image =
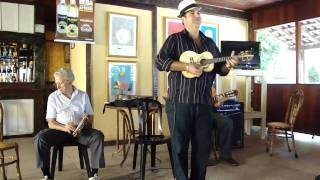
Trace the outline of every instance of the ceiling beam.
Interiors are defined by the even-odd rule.
[[[109,4],[118,4],[124,6],[131,7],[135,7],[131,5],[142,5],[160,7],[166,8],[177,9],[180,0],[116,0],[118,1],[110,0],[96,0],[96,3]],[[244,12],[233,10],[227,9],[219,7],[204,5],[200,4],[203,13],[213,15],[218,15],[235,18],[248,20],[252,18],[251,17],[248,12]]]

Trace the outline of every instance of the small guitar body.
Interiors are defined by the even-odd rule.
[[[200,54],[197,53],[193,51],[186,51],[182,53],[180,57],[180,61],[183,62],[191,64],[193,63],[196,64],[200,64],[200,61],[203,59],[213,59],[213,55],[210,52],[206,51]],[[213,70],[214,66],[214,64],[208,64],[202,67],[204,72],[209,72]],[[185,77],[190,78],[196,77],[196,76],[187,71],[182,71],[182,73]]]
[[[212,54],[210,52],[206,51],[200,54],[197,53],[192,51],[184,51],[180,56],[179,61],[182,62],[190,64],[198,64],[202,66],[204,72],[209,72],[213,70],[214,69],[214,65],[215,63],[224,62],[232,58],[233,57],[224,57],[214,58]],[[250,61],[254,56],[252,52],[250,51],[241,51],[239,54],[234,56],[235,57],[242,61]],[[197,77],[197,76],[187,71],[182,71],[182,74],[187,78],[192,78]]]

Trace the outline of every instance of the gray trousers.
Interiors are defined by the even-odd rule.
[[[213,138],[212,139],[214,144],[215,131],[217,132],[219,139],[218,138],[220,149],[220,157],[223,158],[231,158],[232,156],[232,140],[233,124],[233,120],[229,118],[228,117],[216,112],[214,112],[213,115],[213,121],[214,131],[213,129],[212,134]]]
[[[95,169],[100,168],[105,168],[104,149],[104,136],[102,132],[95,129],[83,129],[79,137],[75,138],[69,133],[53,129],[44,129],[37,134],[34,138],[34,144],[37,166],[37,167],[41,168],[46,167],[50,167],[50,152],[51,146],[59,145],[65,142],[71,142],[76,141],[90,148],[91,156],[91,167]]]

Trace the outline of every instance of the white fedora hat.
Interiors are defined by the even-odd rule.
[[[193,9],[197,8],[201,9],[198,5],[195,0],[183,0],[179,3],[178,8],[180,14],[177,16],[180,18],[187,12]]]

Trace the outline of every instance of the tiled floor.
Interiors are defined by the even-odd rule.
[[[274,152],[274,156],[270,157],[265,151],[265,141],[253,135],[245,138],[245,149],[235,149],[233,152],[235,158],[242,164],[238,167],[232,167],[226,164],[222,164],[212,167],[208,167],[207,172],[207,179],[210,180],[313,180],[316,174],[320,174],[320,137],[311,140],[310,135],[306,141],[297,140],[297,146],[299,158],[295,159],[292,154],[288,153],[285,143],[283,139],[277,141]],[[123,154],[112,154],[116,147],[112,146],[110,147],[105,147],[105,151],[107,167],[98,171],[101,179],[120,180],[134,179],[138,178],[138,171],[131,171],[132,161],[132,148],[131,153],[123,167],[118,166]],[[20,147],[21,165],[22,176],[24,180],[38,180],[42,178],[42,174],[40,170],[35,167],[35,159],[32,138],[9,139],[18,142]],[[63,168],[63,172],[56,171],[56,180],[76,180],[87,179],[86,171],[79,168],[78,152],[76,147],[65,148]],[[158,149],[157,155],[162,162],[157,162],[157,169],[150,169],[149,163],[147,166],[146,179],[151,179],[168,180],[173,179],[168,156],[165,145]],[[10,179],[15,179],[15,166],[13,164],[6,169]]]

